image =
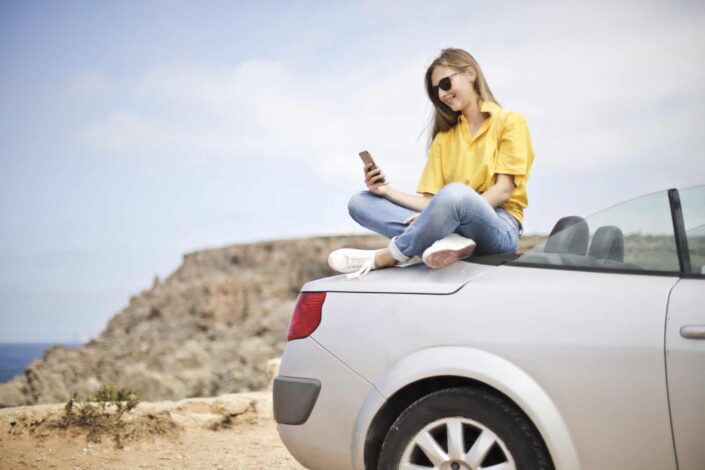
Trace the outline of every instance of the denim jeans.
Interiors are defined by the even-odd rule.
[[[455,232],[476,242],[475,254],[498,254],[516,251],[521,233],[521,224],[505,210],[500,208],[493,209],[476,191],[461,183],[452,183],[445,186],[435,194],[426,208],[412,224],[406,225],[402,222],[415,212],[367,191],[357,193],[350,199],[348,207],[351,217],[362,226],[391,239],[389,248],[396,261],[405,262],[413,256],[421,256],[424,251],[436,241]]]

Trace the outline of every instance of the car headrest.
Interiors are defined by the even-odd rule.
[[[597,259],[605,259],[624,262],[624,239],[623,234],[620,228],[615,226],[601,226],[594,234],[587,255]]]
[[[562,218],[556,223],[547,240],[544,248],[544,252],[549,253],[565,253],[570,254],[585,255],[588,249],[589,235],[589,230],[587,222],[582,217],[576,216],[568,216]]]

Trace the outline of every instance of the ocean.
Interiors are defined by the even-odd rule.
[[[53,346],[60,344],[66,347],[73,348],[81,347],[81,343],[0,343],[0,383],[7,382],[17,375],[23,374],[25,369],[33,360],[42,358],[45,351]]]

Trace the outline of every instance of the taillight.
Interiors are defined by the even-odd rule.
[[[320,323],[321,319],[322,306],[326,296],[326,292],[312,292],[310,293],[301,293],[298,297],[294,313],[291,320],[288,331],[288,340],[300,339],[309,336],[317,328]]]

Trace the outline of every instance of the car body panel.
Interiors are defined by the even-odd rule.
[[[666,353],[669,396],[672,420],[674,441],[678,458],[679,470],[701,470],[705,464],[705,447],[702,442],[705,437],[705,339],[684,338],[681,334],[681,328],[688,326],[700,326],[705,328],[705,279],[682,279],[672,290],[669,303],[666,339]]]
[[[278,424],[278,431],[283,442],[294,457],[303,465],[311,469],[334,469],[347,470],[352,469],[352,450],[353,434],[359,409],[371,393],[378,395],[373,386],[337,359],[311,338],[306,338],[288,342],[283,355],[279,374],[283,376],[306,378],[318,378],[321,382],[321,389],[312,412],[304,424],[298,425]],[[383,400],[380,394],[379,400]]]
[[[453,296],[330,292],[324,305],[322,323],[312,337],[386,395],[395,387],[403,386],[402,373],[394,369],[406,358],[425,349],[444,346],[467,348],[502,359],[517,368],[517,376],[490,384],[511,392],[509,384],[529,378],[547,397],[542,403],[553,403],[568,427],[582,468],[644,468],[675,469],[675,459],[670,431],[664,356],[664,331],[668,294],[678,277],[595,273],[506,266],[481,266],[483,274],[474,278]],[[419,376],[445,372],[430,368],[432,364],[420,364]],[[524,412],[533,417],[545,412],[526,401]],[[477,377],[483,372],[476,368],[466,368],[465,375]],[[393,286],[399,270],[385,271]],[[384,293],[384,282],[377,281],[378,289]],[[425,267],[419,267],[418,272],[434,273]],[[484,373],[488,378],[494,374],[489,368]],[[474,364],[483,363],[479,355]],[[547,422],[556,422],[548,415]]]

